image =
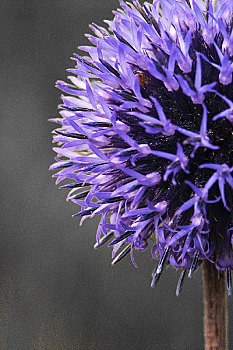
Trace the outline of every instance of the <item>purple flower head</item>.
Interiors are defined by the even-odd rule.
[[[81,216],[82,220],[100,214],[96,248],[106,243],[113,248],[113,265],[130,253],[134,264],[134,250],[144,250],[151,245],[153,258],[160,260],[152,276],[152,287],[158,280],[166,264],[182,270],[177,289],[178,296],[187,269],[189,278],[205,258],[213,263],[219,271],[226,271],[229,295],[231,290],[231,272],[233,265],[233,87],[232,79],[233,69],[233,0],[185,0],[181,1],[156,0],[152,3],[146,2],[141,6],[137,0],[130,3],[120,2],[122,8],[115,11],[113,21],[106,21],[108,29],[92,24],[93,35],[87,35],[92,45],[79,48],[86,52],[85,56],[74,55],[76,67],[68,70],[72,75],[68,77],[71,83],[57,82],[57,87],[66,94],[61,96],[63,103],[59,106],[61,118],[52,119],[62,126],[54,131],[54,142],[59,145],[53,149],[57,154],[56,162],[50,169],[60,169],[55,175],[58,183],[68,178],[70,183],[60,187],[71,189],[67,199],[79,205],[81,209],[75,216]]]

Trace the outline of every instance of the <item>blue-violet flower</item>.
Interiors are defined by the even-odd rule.
[[[57,81],[57,87],[66,93],[62,97],[63,103],[59,106],[61,118],[51,119],[62,126],[54,131],[54,142],[59,144],[54,150],[59,155],[51,169],[58,169],[57,182],[70,178],[73,182],[60,187],[71,189],[67,199],[81,206],[81,211],[75,215],[84,219],[100,213],[101,217],[98,229],[96,247],[108,242],[113,248],[113,264],[119,261],[129,253],[134,264],[134,250],[145,250],[151,243],[153,257],[160,261],[152,276],[152,287],[159,278],[164,266],[169,264],[182,271],[177,288],[179,294],[183,278],[187,269],[189,278],[205,259],[215,264],[217,271],[227,271],[228,293],[231,294],[231,271],[233,267],[233,87],[232,79],[233,67],[233,0],[156,0],[152,3],[145,2],[142,6],[137,0],[130,3],[120,2],[121,8],[114,12],[114,20],[106,21],[108,29],[92,24],[91,28],[96,36],[87,35],[92,45],[78,48],[87,52],[87,56],[73,55],[77,67],[67,70],[74,75],[68,77],[72,84]]]

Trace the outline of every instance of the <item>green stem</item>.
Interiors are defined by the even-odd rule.
[[[226,284],[225,273],[218,273],[213,263],[208,262],[206,259],[203,263],[203,280],[204,302],[204,324],[205,346],[205,350],[228,350],[227,337],[227,307]]]

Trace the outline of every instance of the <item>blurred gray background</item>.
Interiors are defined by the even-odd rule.
[[[150,289],[151,272],[155,265],[150,252],[136,254],[137,270],[128,257],[115,266],[111,267],[111,249],[106,247],[93,250],[97,220],[87,221],[80,228],[78,219],[71,216],[79,210],[74,204],[66,203],[66,190],[58,190],[48,170],[55,154],[51,150],[51,130],[57,126],[48,123],[47,119],[58,115],[57,106],[60,102],[59,93],[53,86],[57,79],[66,79],[66,69],[75,66],[69,58],[78,46],[89,43],[83,34],[90,33],[88,26],[92,21],[102,25],[102,19],[112,19],[112,10],[118,7],[118,0],[97,1],[92,0],[0,0],[0,71],[1,139],[1,189],[0,284],[0,350],[80,350],[87,349],[168,350],[194,350],[203,348],[201,271],[197,272],[190,281],[185,281],[183,291],[178,299],[174,294],[179,273],[170,268],[165,271],[156,288]],[[233,316],[232,300],[229,301],[229,315]],[[230,334],[230,344],[233,344],[233,336]]]

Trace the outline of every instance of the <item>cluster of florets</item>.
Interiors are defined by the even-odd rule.
[[[100,213],[101,217],[97,233],[97,247],[108,241],[113,248],[113,264],[131,252],[132,262],[134,250],[145,250],[151,242],[153,258],[160,260],[152,279],[152,286],[159,279],[165,263],[183,271],[176,291],[179,293],[182,280],[187,269],[190,278],[204,259],[208,259],[220,271],[227,271],[228,291],[230,295],[230,279],[233,266],[233,90],[232,76],[233,70],[233,0],[185,0],[181,1],[155,0],[152,4],[146,3],[142,6],[136,1],[129,3],[121,2],[121,9],[115,12],[113,21],[104,21],[110,26],[108,30],[95,24],[91,26],[96,36],[87,35],[93,45],[79,48],[89,54],[84,57],[74,54],[77,65],[74,69],[69,69],[71,85],[58,80],[57,87],[69,95],[62,96],[63,103],[60,107],[61,118],[52,119],[62,125],[55,132],[54,141],[60,145],[54,149],[59,155],[51,169],[62,169],[56,174],[57,182],[68,178],[75,181],[61,187],[71,189],[68,199],[81,206],[81,211],[73,216],[88,218]]]

